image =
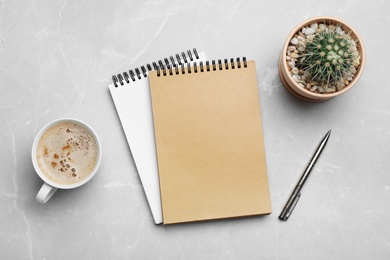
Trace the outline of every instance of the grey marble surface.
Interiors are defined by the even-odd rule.
[[[142,1],[17,1],[1,0],[0,5],[0,159],[0,259],[390,259],[390,131],[389,36],[390,18],[390,3],[384,0],[314,1]],[[112,74],[194,47],[205,52],[209,59],[245,56],[256,61],[273,213],[268,216],[165,226],[154,224],[138,176],[108,89]],[[319,15],[331,15],[347,21],[360,33],[366,47],[367,61],[364,73],[357,86],[342,96],[323,103],[316,104],[299,101],[285,90],[278,76],[277,61],[284,41],[292,28],[305,19]],[[34,137],[44,124],[59,117],[73,117],[86,121],[96,130],[102,142],[103,156],[100,170],[92,181],[79,189],[58,191],[48,203],[41,205],[34,200],[42,182],[34,172],[31,160],[31,148]],[[286,223],[278,220],[279,213],[319,141],[330,128],[332,135],[304,190],[301,198],[291,218]]]

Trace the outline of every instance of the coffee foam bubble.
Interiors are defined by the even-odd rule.
[[[88,129],[78,123],[70,122],[63,122],[52,126],[44,133],[38,143],[37,150],[37,160],[39,167],[44,175],[49,179],[54,182],[61,185],[70,185],[81,181],[88,177],[93,170],[97,162],[98,156],[98,147],[95,139]]]

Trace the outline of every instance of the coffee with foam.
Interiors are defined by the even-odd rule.
[[[60,122],[47,129],[38,142],[36,155],[38,164],[41,171],[47,178],[56,183],[62,185],[71,185],[82,181],[90,175],[97,163],[99,152],[99,148],[97,142],[91,132],[86,128],[80,124],[73,122]]]

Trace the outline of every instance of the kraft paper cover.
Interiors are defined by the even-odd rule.
[[[248,67],[234,68],[225,69],[224,63],[222,69],[201,72],[198,66],[198,73],[188,73],[187,67],[184,74],[163,75],[157,76],[156,70],[149,73],[157,154],[163,216],[163,223],[166,224],[224,218],[267,214],[271,214],[271,207],[259,101],[255,62],[248,60]]]

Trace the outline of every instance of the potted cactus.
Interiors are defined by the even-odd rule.
[[[288,37],[282,50],[279,61],[279,72],[281,80],[285,86],[292,94],[301,99],[308,101],[317,102],[324,101],[344,93],[353,87],[360,77],[364,68],[365,60],[365,52],[361,39],[355,31],[348,25],[344,22],[338,19],[329,17],[317,17],[308,20],[302,23],[295,28]]]

